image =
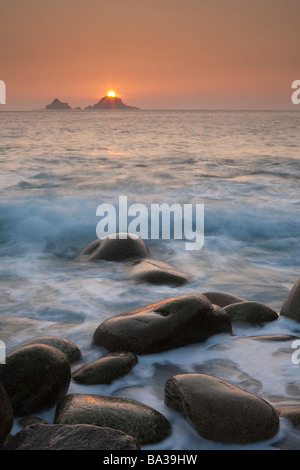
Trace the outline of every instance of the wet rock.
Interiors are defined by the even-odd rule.
[[[269,403],[257,396],[221,379],[204,374],[191,374],[176,375],[168,380],[165,386],[165,402],[168,406],[182,414],[203,438],[214,441],[229,444],[249,444],[272,438],[279,431],[279,420],[277,412]]]
[[[18,425],[24,428],[31,425],[38,424],[48,424],[48,422],[40,417],[36,416],[25,416],[25,417],[18,420]]]
[[[19,432],[14,436],[3,446],[2,450],[139,450],[139,444],[134,438],[118,430],[89,425],[50,425],[36,424],[27,427]]]
[[[130,278],[138,282],[144,282],[156,285],[160,285],[162,284],[169,285],[174,287],[183,285],[189,281],[188,276],[176,270],[171,266],[169,264],[158,261],[152,260],[145,260],[136,262],[130,272]]]
[[[81,352],[79,348],[71,341],[65,338],[54,336],[46,336],[40,337],[30,339],[19,344],[13,351],[14,351],[28,345],[39,344],[43,344],[54,347],[64,353],[70,362],[71,363],[77,361],[81,356]]]
[[[138,361],[137,356],[131,352],[121,352],[119,353],[111,353],[79,368],[72,373],[72,379],[81,384],[110,384],[115,380],[129,373],[134,366]]]
[[[228,293],[215,291],[206,291],[208,292],[203,292],[202,295],[203,295],[209,299],[211,303],[217,305],[221,307],[223,307],[236,303],[245,301],[245,299],[232,295]]]
[[[221,309],[215,309],[208,299],[200,294],[192,294],[172,298],[134,309],[110,318],[101,323],[95,331],[93,337],[94,343],[111,351],[130,351],[140,354],[154,353],[195,343],[204,341],[212,335],[220,333],[232,333],[231,324],[226,313]]]
[[[11,403],[8,395],[2,383],[0,381],[0,444],[4,441],[9,434],[12,428],[14,419],[14,415]],[[6,366],[1,364],[0,369],[4,367]]]
[[[274,310],[267,306],[263,304],[256,302],[246,301],[229,305],[224,308],[229,317],[232,322],[238,321],[239,322],[244,322],[252,324],[260,324],[266,322],[270,322],[278,319],[279,315]]]
[[[300,428],[300,405],[284,405],[280,407],[276,407],[276,411],[278,412],[279,416],[288,420],[292,423],[295,427]]]
[[[77,255],[77,260],[86,260],[88,261],[103,260],[119,262],[129,259],[136,258],[144,258],[149,255],[149,251],[144,241],[139,237],[125,233],[118,233],[107,237],[102,237],[92,242]]]
[[[36,344],[26,346],[8,354],[5,365],[0,367],[0,380],[3,384],[11,401],[15,417],[19,416],[23,416],[49,408],[56,404],[61,397],[67,392],[69,385],[71,376],[70,363],[64,354],[57,349],[47,345]]]
[[[88,424],[121,430],[137,439],[140,445],[154,443],[161,441],[170,433],[170,425],[168,421],[161,413],[146,405],[135,400],[117,397],[95,395],[83,394],[71,394],[63,397],[57,406],[54,421],[55,424]]]
[[[280,313],[280,315],[288,317],[298,322],[300,322],[300,278],[294,285],[293,287],[286,298],[282,306]]]
[[[300,339],[299,337],[293,335],[277,334],[269,334],[267,335],[255,335],[238,338],[238,341],[243,340],[249,340],[262,341],[266,341],[277,342],[275,341],[281,342],[290,341],[296,339]]]

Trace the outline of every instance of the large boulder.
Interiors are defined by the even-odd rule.
[[[14,351],[28,345],[39,344],[45,344],[53,347],[59,350],[64,353],[71,363],[77,361],[81,356],[81,352],[77,345],[71,341],[65,338],[56,336],[44,336],[30,339],[23,342],[14,348]]]
[[[130,272],[130,278],[137,282],[145,282],[150,284],[159,285],[164,284],[173,287],[179,286],[183,285],[189,281],[189,279],[187,275],[178,271],[168,264],[160,261],[152,260],[142,260],[136,262],[132,268]]]
[[[204,374],[191,373],[174,376],[165,383],[165,402],[168,406],[182,414],[203,438],[217,442],[229,444],[248,444],[266,440],[272,438],[279,431],[279,418],[277,412],[269,403],[257,396],[219,378]]]
[[[243,302],[235,303],[224,307],[224,309],[230,318],[231,322],[243,322],[253,324],[261,324],[265,322],[270,322],[275,320],[279,318],[279,316],[276,311],[275,311],[266,305],[257,302],[249,301],[245,301]]]
[[[219,307],[215,308],[208,299],[200,294],[189,294],[161,301],[131,310],[110,318],[101,323],[94,332],[93,341],[98,345],[112,351],[130,351],[140,354],[154,353],[187,345],[193,343],[202,342],[212,335],[225,332],[232,333],[231,323],[226,313]]]
[[[14,415],[11,403],[7,393],[2,383],[0,381],[0,443],[4,441],[8,435],[12,428],[14,419]]]
[[[139,237],[125,233],[117,233],[112,235],[99,238],[92,242],[77,255],[77,260],[93,261],[98,260],[102,260],[118,262],[124,261],[128,259],[135,259],[144,258],[149,255],[149,251],[144,241]]]
[[[55,424],[89,424],[104,427],[108,427],[120,430],[134,437],[141,445],[159,442],[165,438],[170,432],[170,425],[168,421],[161,413],[146,405],[135,400],[124,398],[107,396],[83,394],[69,394],[62,398],[57,406],[54,421]]]
[[[54,406],[67,391],[70,383],[71,375],[70,364],[65,354],[57,349],[47,345],[37,344],[32,344],[16,350],[7,355],[6,364],[0,366],[0,380],[3,384],[10,399],[15,416],[23,416],[43,410]]]
[[[284,301],[280,313],[280,315],[288,317],[298,322],[300,322],[300,278],[294,285]]]
[[[72,379],[79,383],[92,385],[97,384],[110,384],[115,380],[129,373],[134,366],[138,361],[137,356],[131,352],[121,352],[119,353],[110,353],[80,367],[72,373]]]
[[[219,306],[223,308],[223,307],[236,303],[245,301],[245,299],[236,296],[225,292],[213,291],[208,291],[201,293],[210,300],[212,304],[214,304]]]
[[[118,430],[108,428],[89,425],[60,425],[36,424],[27,427],[20,431],[14,436],[8,440],[2,448],[2,450],[113,450],[139,450],[139,444],[134,438]]]

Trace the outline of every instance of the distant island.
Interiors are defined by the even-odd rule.
[[[139,109],[139,108],[127,105],[123,102],[121,98],[115,96],[111,96],[108,94],[107,96],[103,97],[100,101],[93,105],[90,105],[84,109],[90,110],[111,109]],[[57,97],[50,104],[46,105],[45,110],[70,110],[73,108],[67,103],[61,102]],[[79,106],[72,109],[81,109]]]

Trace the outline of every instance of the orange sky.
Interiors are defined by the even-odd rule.
[[[36,0],[0,0],[0,79],[5,81],[7,90],[7,105],[1,105],[0,110],[42,108],[56,97],[74,107],[94,104],[110,89],[114,89],[126,104],[148,109],[152,108],[185,109],[256,109],[296,109],[291,102],[291,83],[300,77],[300,0]]]

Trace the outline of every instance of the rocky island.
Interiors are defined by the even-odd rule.
[[[134,107],[124,104],[121,98],[114,96],[110,96],[106,95],[108,96],[103,97],[100,101],[95,104],[91,106],[91,105],[84,109],[97,109],[95,110],[102,109],[139,109],[136,107]]]
[[[57,110],[72,109],[70,105],[67,103],[62,102],[57,98],[56,98],[52,101],[53,102],[49,104],[44,108],[47,110]]]

